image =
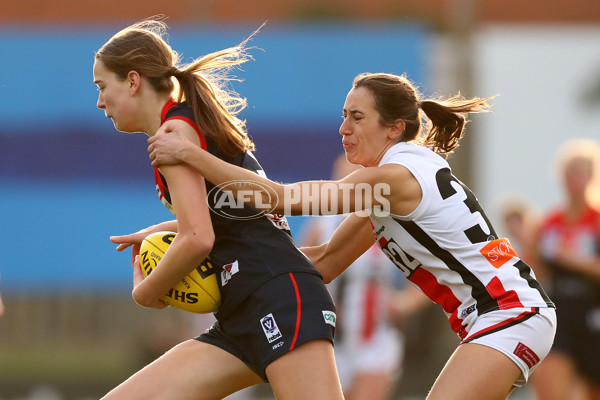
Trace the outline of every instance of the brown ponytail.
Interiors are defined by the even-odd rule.
[[[474,112],[485,112],[489,110],[489,106],[487,102],[490,98],[483,99],[475,98],[468,100],[464,100],[459,95],[446,100],[435,100],[429,99],[420,101],[420,108],[426,116],[429,121],[427,121],[426,137],[422,140],[422,144],[430,148],[437,153],[448,154],[457,148],[460,140],[463,135],[465,126],[468,121],[466,118],[466,114]]]
[[[247,106],[246,100],[225,85],[231,80],[226,76],[230,67],[246,62],[250,57],[245,53],[244,42],[238,46],[212,53],[195,60],[174,74],[179,86],[177,98],[178,102],[185,101],[194,111],[195,118],[200,129],[204,134],[210,137],[217,143],[220,150],[231,156],[254,149],[254,145],[247,135],[245,122],[235,116]]]
[[[365,73],[357,76],[354,81],[353,88],[365,87],[369,89],[374,96],[377,110],[380,115],[380,123],[385,126],[390,126],[401,120],[407,125],[399,140],[407,142],[412,141],[430,148],[434,151],[441,154],[448,154],[458,147],[458,143],[463,134],[464,129],[467,122],[466,114],[473,112],[485,112],[489,110],[488,100],[492,98],[476,98],[465,100],[458,95],[448,99],[430,99],[420,100],[420,95],[415,86],[404,76],[382,73]],[[425,125],[426,136],[423,138],[423,121]]]
[[[230,156],[254,149],[254,145],[246,133],[245,121],[239,119],[236,115],[246,107],[246,100],[227,85],[233,80],[228,74],[230,69],[251,59],[246,50],[246,44],[259,29],[237,46],[203,56],[186,65],[180,65],[180,56],[168,44],[165,39],[167,26],[163,21],[151,19],[133,25],[124,29],[115,35],[96,53],[96,57],[110,70],[116,73],[120,79],[125,79],[129,71],[136,70],[142,78],[147,79],[156,91],[174,95],[179,102],[186,101],[193,110],[197,125],[202,133],[215,141],[220,151]]]

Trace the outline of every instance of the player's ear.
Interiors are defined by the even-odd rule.
[[[390,129],[388,133],[388,137],[393,141],[394,141],[400,137],[406,128],[406,124],[403,120],[399,119],[394,122],[394,124],[390,126]]]
[[[141,77],[137,71],[133,70],[129,72],[127,76],[127,80],[129,84],[129,90],[131,96],[135,95],[138,91],[140,87],[141,81]]]

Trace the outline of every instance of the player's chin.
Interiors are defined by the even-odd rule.
[[[120,126],[117,120],[112,117],[109,117],[113,123],[114,126],[117,131],[124,132]]]
[[[115,129],[119,131],[119,132],[128,133],[136,133],[140,131],[139,129],[135,129],[131,127],[129,127],[123,124],[119,124],[119,122],[112,118]]]
[[[352,151],[348,150],[346,150],[345,153],[347,162],[351,163],[352,164],[357,164],[357,160],[356,153]]]

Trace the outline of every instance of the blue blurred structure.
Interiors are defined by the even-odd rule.
[[[126,135],[116,132],[112,124],[96,106],[97,93],[92,82],[93,53],[121,27],[99,28],[0,29],[0,54],[4,54],[0,69],[0,208],[2,256],[0,262],[2,291],[95,291],[118,290],[131,287],[129,254],[117,254],[108,239],[108,235],[128,233],[171,217],[156,198],[152,173],[147,157],[144,134]],[[269,176],[280,181],[327,178],[331,161],[341,150],[338,128],[344,99],[354,77],[361,72],[407,73],[409,78],[422,83],[427,82],[425,57],[429,49],[429,30],[421,24],[329,24],[267,25],[250,44],[259,48],[251,51],[255,59],[233,74],[244,80],[234,87],[248,99],[249,107],[241,115],[248,120],[249,132],[257,144],[257,154]],[[185,60],[240,43],[257,27],[216,27],[171,29],[170,44]],[[292,219],[292,227],[296,231],[303,219]]]

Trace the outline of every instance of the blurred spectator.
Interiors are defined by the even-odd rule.
[[[405,277],[375,244],[328,286],[331,292],[337,307],[337,320],[334,352],[339,374],[346,400],[382,400],[390,398],[396,381],[400,377],[404,350],[404,338],[397,325],[429,301],[414,285],[406,285]],[[334,216],[314,217],[309,221],[302,242],[302,246],[312,246],[320,244],[329,239],[333,232],[346,216],[340,215]],[[333,167],[332,178],[337,180],[362,167],[348,163],[342,153],[335,161]]]
[[[509,240],[512,247],[523,261],[529,264],[531,263],[531,254],[533,245],[532,236],[533,231],[538,222],[538,216],[536,211],[530,203],[520,196],[516,195],[510,195],[501,202],[500,209],[500,218],[505,232],[504,233]]]
[[[535,387],[540,400],[557,399],[600,399],[600,214],[597,209],[600,203],[594,196],[600,165],[600,151],[597,143],[591,140],[571,140],[561,148],[557,165],[565,196],[562,204],[544,218],[535,237],[534,265],[540,273],[544,284],[557,307],[558,327],[554,345],[551,352],[539,367],[534,376]]]

